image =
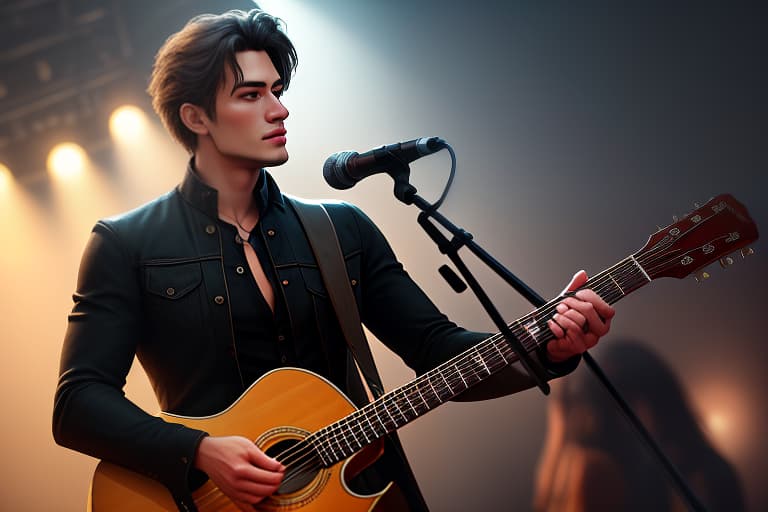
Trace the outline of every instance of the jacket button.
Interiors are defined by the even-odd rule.
[[[284,364],[287,362],[287,358],[284,354],[281,358],[281,363]]]
[[[221,305],[223,304],[225,300],[223,296],[219,295],[218,295],[214,298],[214,302],[219,305]]]
[[[354,286],[358,285],[356,284],[358,283],[356,279],[352,279],[351,281],[351,285]]]
[[[286,286],[290,283],[289,282],[287,279],[282,281],[282,285]]]
[[[176,293],[174,288],[172,287],[170,287],[166,289],[166,294],[169,296],[174,296],[175,294]]]
[[[267,235],[271,237],[274,237],[276,235],[276,231],[273,229],[268,229],[267,231]]]
[[[237,266],[235,270],[236,270],[236,273],[240,275],[244,274],[245,271],[243,266]]]
[[[210,235],[214,234],[216,230],[216,227],[213,225],[207,225],[205,228],[206,233]]]
[[[285,339],[286,339],[284,335],[278,335],[277,339],[281,342],[285,341]]]

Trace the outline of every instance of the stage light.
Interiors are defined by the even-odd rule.
[[[81,175],[85,170],[88,159],[86,152],[82,147],[74,143],[63,143],[54,147],[49,154],[47,161],[47,167],[49,172],[58,179],[70,179]]]
[[[145,114],[140,108],[130,105],[125,105],[114,110],[110,117],[109,124],[110,132],[113,138],[120,141],[133,141],[140,137],[146,130],[147,119]]]

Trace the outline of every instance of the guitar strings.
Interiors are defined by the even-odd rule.
[[[451,381],[461,389],[459,378],[464,385],[465,390],[468,386],[462,372],[471,369],[478,382],[486,377],[480,377],[477,370],[484,368],[489,376],[510,363],[508,356],[513,362],[519,358],[507,348],[507,357],[495,343],[504,337],[497,334],[479,343],[474,349],[481,358],[481,364],[477,360],[461,361],[463,368],[456,364],[444,364],[412,383],[395,390],[338,422],[315,433],[311,437],[319,437],[320,433],[325,433],[329,443],[335,440],[342,458],[345,453],[337,437],[341,436],[351,454],[356,450],[351,445],[346,432],[350,433],[360,449],[363,445],[355,434],[353,427],[357,426],[361,435],[366,438],[366,444],[370,443],[365,426],[359,421],[362,416],[367,422],[374,441],[391,430],[378,414],[379,406],[386,412],[396,429],[402,426],[389,412],[388,405],[394,404],[406,423],[432,409],[419,388],[425,379],[438,401],[438,405],[455,395]],[[628,271],[619,267],[631,262],[629,258],[596,276],[585,284],[582,288],[590,288],[612,304],[627,294],[618,284],[616,278],[624,282],[630,292],[649,282],[650,278],[647,274],[657,274],[659,271],[676,267],[680,261],[679,255],[670,257],[665,248],[669,243],[658,245],[637,258],[644,264],[636,263],[640,268],[631,267]],[[522,324],[524,320],[532,320],[538,324],[537,316],[549,316],[563,297],[559,297],[518,321],[509,328]],[[524,349],[529,350],[538,347],[555,336],[550,331],[545,329],[543,338],[523,337]],[[384,429],[384,433],[380,434],[371,421],[371,408],[376,415],[376,419]],[[436,391],[431,374],[439,374],[446,387],[439,386]],[[412,397],[418,405],[417,395],[427,408],[423,413],[414,407]],[[403,411],[406,403],[416,415],[410,419]],[[494,351],[493,355],[484,357],[480,351],[490,349]],[[455,371],[447,375],[443,371],[452,365]],[[456,357],[467,359],[467,355],[473,348]],[[448,393],[444,399],[440,391],[445,391],[447,386]],[[608,280],[612,281],[614,286],[606,286]],[[499,366],[497,355],[504,361]],[[626,280],[627,275],[633,276],[633,280]],[[304,448],[312,450],[307,443]],[[317,455],[312,455],[312,459],[317,460]],[[614,288],[619,288],[617,296]]]
[[[417,393],[424,404],[428,406],[427,410],[429,410],[429,404],[426,403],[420,390],[417,385],[411,385],[397,390],[383,397],[379,404],[374,403],[373,409],[376,414],[380,424],[384,427],[386,432],[390,430],[385,423],[380,418],[376,409],[378,405],[383,405],[386,410],[387,401],[388,402],[395,405],[403,418],[407,421],[412,420],[403,411],[404,408],[407,412],[406,401],[415,414],[414,418],[421,414],[421,413],[414,408],[411,398],[418,403],[415,399]],[[365,417],[371,429],[374,439],[381,437],[371,422],[369,412],[371,412],[365,409],[371,409],[370,404],[369,405],[346,418],[346,421],[340,422],[323,430],[329,431],[328,442],[335,441],[343,454],[344,450],[341,450],[341,445],[339,442],[339,435],[342,437],[349,450],[354,450],[348,439],[345,433],[345,429],[342,423],[347,423],[347,424],[359,421],[361,416]],[[312,450],[308,443],[303,443],[306,445],[301,448],[304,453],[298,453],[290,449],[281,455],[287,458],[292,455],[299,456],[299,459],[294,461],[284,461],[289,465],[301,462],[310,462],[306,460],[300,455],[307,455],[307,450]],[[463,369],[472,368],[472,363],[477,369],[484,367],[489,364],[496,369],[496,365],[493,359],[499,360],[493,356],[481,358],[486,363],[470,362],[470,366],[464,365]],[[490,337],[486,342],[482,342],[478,345],[484,345],[483,349],[492,348],[493,353],[501,355],[501,358],[504,359],[504,355],[499,352],[498,347],[489,347],[487,341],[494,341],[500,339],[501,337],[497,335]],[[556,301],[554,304],[544,308],[544,310],[540,309],[537,313],[551,313],[552,308],[560,301]],[[457,378],[455,374],[453,375],[448,375],[449,380],[457,386],[461,377]],[[357,443],[359,448],[363,446],[352,429],[348,429]],[[593,278],[595,286],[594,287],[598,293],[601,287],[597,277]],[[453,389],[455,388],[450,385],[450,382],[446,381],[447,388],[450,394],[449,396],[454,394]],[[364,423],[362,429],[360,432],[367,441],[370,442],[366,433]],[[439,395],[443,394],[436,390],[434,391],[441,404],[444,399]],[[402,426],[390,415],[389,415],[395,427]],[[457,371],[453,373],[461,373],[462,369],[457,365],[453,365]],[[507,361],[505,360],[498,369],[502,368],[507,365]],[[441,373],[442,380],[445,380],[446,375]],[[435,385],[430,381],[430,386],[433,390]],[[440,391],[445,391],[446,387],[442,387]],[[533,346],[539,346],[534,341]],[[307,464],[302,464],[299,468],[306,465]],[[487,374],[489,375],[495,372],[492,372]],[[314,455],[312,458],[317,459]],[[551,333],[548,337],[552,337]],[[473,372],[477,375],[477,371]],[[529,346],[528,349],[533,348]]]
[[[286,467],[293,469],[283,481],[289,481],[301,475],[302,471],[320,469],[325,461],[322,455],[311,443],[323,437],[336,461],[332,456],[329,466],[358,450],[371,442],[368,432],[374,441],[432,409],[419,388],[425,380],[440,404],[456,395],[454,388],[464,391],[468,386],[463,374],[471,369],[475,378],[472,384],[490,376],[518,358],[506,344],[500,346],[496,344],[504,337],[498,332],[457,357],[457,362],[450,361],[441,365],[409,384],[393,391],[357,410],[345,418],[316,432],[277,456]],[[664,255],[660,247],[637,259],[643,262],[639,270],[629,258],[595,276],[581,288],[591,288],[600,296],[612,303],[626,294],[616,280],[629,284],[631,292],[649,281],[641,271],[655,273],[660,269],[676,265],[676,258],[663,259]],[[538,323],[538,316],[549,317],[563,297],[558,297],[509,326],[512,327],[528,319]],[[523,347],[530,352],[555,336],[547,328],[539,338],[524,336]],[[401,425],[389,411],[393,405],[405,421]],[[384,410],[395,428],[391,429],[379,414],[379,408]],[[470,357],[466,362],[466,354],[473,350],[480,356],[480,361]],[[445,385],[438,384],[436,388],[432,378],[438,374]],[[418,398],[427,407],[423,411],[416,409],[420,407]],[[374,425],[375,421],[385,429],[380,433]],[[406,413],[409,407],[415,415],[410,418]],[[349,438],[350,433],[357,447],[353,447]],[[347,450],[343,449],[340,439],[346,444]],[[363,437],[366,442],[361,442],[358,436]],[[334,441],[337,447],[337,452],[332,445]],[[371,412],[375,414],[372,423]],[[453,370],[446,375],[448,369]],[[356,426],[359,434],[355,434]],[[370,429],[366,429],[365,422]]]
[[[416,400],[416,394],[420,395],[420,399],[421,398],[425,405],[429,406],[428,405],[421,395],[421,392],[418,386],[412,386],[414,385],[397,390],[392,395],[391,400],[387,401],[392,402],[398,409],[405,420],[408,421],[410,420],[406,414],[402,412],[403,409],[408,410],[405,406],[405,402],[407,402],[409,406],[417,416],[421,413],[415,409],[411,400],[412,397],[417,404],[419,402]],[[341,449],[341,445],[338,441],[337,434],[342,434],[345,443],[351,451],[352,447],[343,431],[345,430],[341,424],[332,426],[330,430],[333,434],[329,437],[329,441],[335,440],[337,444]],[[359,410],[358,413],[351,415],[345,423],[350,423],[349,419],[350,420],[359,420],[359,416],[364,416],[366,420],[367,420],[374,438],[378,438],[379,434],[373,425],[370,421],[370,415],[366,414],[368,411],[363,410]],[[350,430],[353,436],[358,445],[358,447],[362,447],[363,445],[355,435],[353,430]],[[370,441],[366,433],[365,427],[363,424],[363,428],[361,431],[362,436],[366,437],[366,441]],[[458,383],[458,379],[454,376],[449,376],[449,379],[456,384]],[[483,358],[486,362],[486,364],[490,363],[493,367],[497,366],[491,361],[487,358]],[[388,431],[389,429],[383,421],[381,421],[379,416],[379,421],[382,425]],[[395,426],[399,426],[397,422],[390,416]],[[453,389],[450,385],[450,383],[446,382],[448,389],[452,390]],[[443,400],[440,396],[439,391],[434,394],[436,394],[441,401]],[[458,365],[454,365],[459,373],[461,370]],[[475,366],[480,369],[480,364],[475,361]],[[599,289],[599,285],[594,287]],[[506,361],[502,366],[506,366]],[[308,449],[311,447],[307,446],[305,447]],[[414,387],[416,392],[414,394]],[[402,401],[404,397],[405,401]],[[289,454],[283,454],[286,455],[291,455]],[[431,387],[435,387],[431,385],[430,382]],[[412,389],[407,389],[410,387]],[[387,400],[384,400],[385,403]],[[466,364],[465,367],[466,370]]]
[[[294,447],[293,454],[289,453],[283,454],[298,456],[298,459],[293,461],[285,460],[286,466],[294,466],[298,463],[300,464],[294,468],[292,473],[287,476],[284,481],[289,481],[301,475],[304,470],[311,469],[315,469],[318,465],[316,456],[310,452],[311,447],[306,443],[298,453]],[[415,409],[411,398],[416,399],[416,395],[413,389],[401,389],[394,393],[393,392],[390,403],[394,403],[403,418],[407,422],[411,420],[403,411],[406,402],[417,416],[421,413]],[[350,451],[355,451],[346,434],[344,426],[340,424],[330,429],[329,442],[335,441],[341,452],[344,452],[339,441],[340,435]],[[361,416],[366,419],[373,438],[376,439],[381,435],[371,423],[370,418],[369,411],[362,411],[349,418],[352,420],[359,420]],[[360,448],[363,444],[355,433],[351,428],[350,432]],[[375,408],[377,418],[384,428],[385,432],[390,431],[390,429],[380,418]],[[361,433],[368,443],[370,442],[364,423]],[[424,399],[417,386],[415,392],[418,393],[423,402],[427,407],[426,411],[430,409],[429,405]],[[393,424],[396,428],[401,425],[390,415]],[[454,388],[458,380],[454,376],[449,376],[449,380],[454,381]],[[443,399],[439,396],[440,391],[434,391],[442,404]],[[449,382],[445,382],[449,389],[453,389]],[[493,362],[487,361],[492,367],[496,366]],[[504,362],[500,367],[507,366]],[[385,399],[384,408],[387,405]],[[457,370],[460,371],[457,365]]]

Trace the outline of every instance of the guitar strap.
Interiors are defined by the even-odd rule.
[[[371,351],[363,330],[358,308],[351,286],[343,255],[335,229],[326,209],[321,203],[313,203],[286,196],[293,208],[304,230],[314,255],[328,294],[336,314],[350,353],[354,360],[348,362],[346,376],[348,390],[360,392],[361,379],[356,375],[358,368],[375,400],[384,394],[384,389],[375,365]],[[414,510],[429,511],[422,496],[397,435],[394,433],[389,435],[390,445],[402,461],[405,471],[405,481],[397,481],[407,496]],[[365,390],[361,392],[365,401]]]
[[[339,321],[342,333],[354,358],[375,400],[383,395],[383,386],[375,366],[371,351],[363,330],[359,313],[336,232],[331,220],[322,204],[305,202],[291,198],[292,203],[306,234],[319,268],[324,283],[330,299]]]

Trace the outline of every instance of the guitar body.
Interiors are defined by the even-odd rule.
[[[225,436],[238,435],[251,439],[263,450],[271,455],[270,448],[278,450],[354,412],[356,408],[331,382],[309,371],[298,369],[279,369],[265,375],[251,386],[233,405],[219,414],[201,418],[185,417],[162,413],[161,417],[165,420],[208,432],[211,436]],[[313,478],[300,488],[272,496],[256,506],[254,510],[315,512],[326,511],[370,511],[389,487],[377,494],[366,496],[356,494],[346,486],[345,477],[354,467],[359,470],[368,466],[381,454],[380,445],[372,445],[338,464],[318,470]],[[102,461],[97,467],[91,483],[88,510],[94,512],[177,511],[175,503],[165,486],[154,480],[116,465]],[[210,480],[192,495],[200,512],[238,512],[237,507]]]

